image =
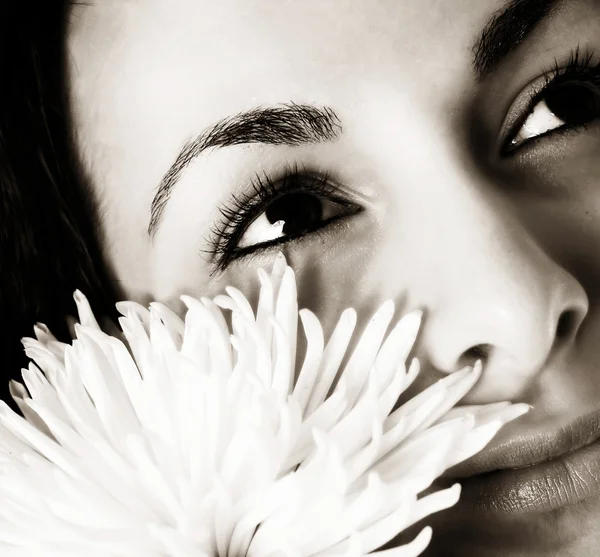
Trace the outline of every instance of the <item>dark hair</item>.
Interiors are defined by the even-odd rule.
[[[69,340],[65,317],[76,313],[72,295],[77,287],[88,297],[96,314],[114,317],[115,289],[103,264],[95,234],[94,211],[73,155],[67,105],[67,91],[65,85],[65,37],[68,0],[47,0],[35,3],[4,0],[0,5],[0,332],[0,397],[16,409],[8,390],[9,379],[21,379],[21,368],[28,364],[19,338],[33,335],[33,323],[45,322],[60,340]]]

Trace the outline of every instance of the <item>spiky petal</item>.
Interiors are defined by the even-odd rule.
[[[479,379],[481,365],[449,376],[392,412],[396,402],[418,374],[418,361],[405,365],[420,326],[421,312],[407,314],[386,334],[395,310],[392,302],[384,303],[370,321],[340,374],[340,365],[350,345],[356,323],[355,310],[344,311],[327,343],[317,316],[305,309],[298,312],[294,272],[280,257],[270,275],[260,270],[261,291],[256,314],[242,293],[233,288],[212,300],[181,297],[188,309],[184,321],[165,306],[155,303],[148,310],[132,302],[119,303],[120,324],[128,344],[102,333],[84,296],[75,293],[81,324],[76,327],[77,338],[71,346],[59,343],[43,325],[34,329],[37,338],[24,340],[27,354],[35,361],[23,373],[24,386],[12,381],[11,392],[26,419],[0,403],[0,554],[6,557],[177,557],[274,556],[359,557],[377,549],[404,529],[432,513],[451,507],[459,499],[460,485],[422,497],[418,496],[446,469],[483,448],[503,425],[529,409],[524,405],[494,405],[489,412],[449,411]],[[431,530],[426,527],[411,544],[384,552],[399,557],[418,556],[430,542]],[[299,375],[294,377],[298,316],[309,345]],[[231,312],[231,329],[223,312]]]

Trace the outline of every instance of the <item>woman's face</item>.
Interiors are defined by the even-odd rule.
[[[505,428],[482,457],[458,475],[467,475],[460,505],[436,521],[432,554],[469,556],[592,555],[600,542],[600,449],[591,446],[559,457],[592,441],[600,419],[600,35],[600,4],[594,0],[402,0],[328,1],[200,0],[108,0],[72,8],[67,52],[76,143],[83,168],[97,203],[104,251],[123,296],[143,302],[156,298],[180,310],[180,294],[214,295],[230,283],[256,294],[256,267],[269,266],[280,249],[297,272],[301,305],[315,311],[329,332],[343,308],[354,306],[365,319],[385,298],[397,301],[399,314],[419,306],[427,312],[417,350],[428,382],[483,357],[485,374],[464,403],[478,404],[509,399],[531,403],[531,413]],[[520,467],[553,457],[551,462],[522,470],[481,474],[491,469]]]

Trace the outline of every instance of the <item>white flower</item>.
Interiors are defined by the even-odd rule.
[[[13,381],[10,389],[26,420],[11,411],[4,402],[0,407],[0,554],[4,557],[248,557],[360,556],[375,550],[411,524],[458,501],[460,485],[418,498],[444,470],[482,449],[505,423],[524,413],[529,407],[507,403],[449,411],[479,379],[480,366],[450,375],[394,411],[397,400],[418,374],[418,361],[404,367],[420,326],[419,311],[403,317],[383,341],[394,312],[393,302],[384,303],[369,322],[341,375],[339,370],[355,328],[356,311],[345,310],[327,344],[319,320],[309,310],[298,311],[294,272],[280,257],[269,276],[260,270],[261,291],[256,316],[243,294],[232,287],[213,300],[181,297],[188,309],[184,321],[163,305],[152,303],[149,311],[131,301],[119,304],[121,326],[133,357],[123,342],[100,331],[85,297],[76,292],[80,321],[73,346],[59,343],[43,325],[35,328],[37,339],[24,339],[27,354],[37,362],[22,372],[26,387]],[[405,557],[420,554],[430,541],[431,529],[426,527],[412,543],[379,553]],[[296,381],[294,367],[299,314],[309,346]],[[231,332],[224,315],[220,308],[231,310]]]

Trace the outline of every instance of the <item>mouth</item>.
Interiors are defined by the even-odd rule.
[[[448,470],[443,476],[444,480],[459,481],[463,487],[461,503],[479,511],[497,514],[518,514],[547,512],[562,507],[576,504],[594,495],[600,495],[600,411],[582,416],[567,424],[554,429],[527,436],[517,435],[493,445],[470,459]]]

